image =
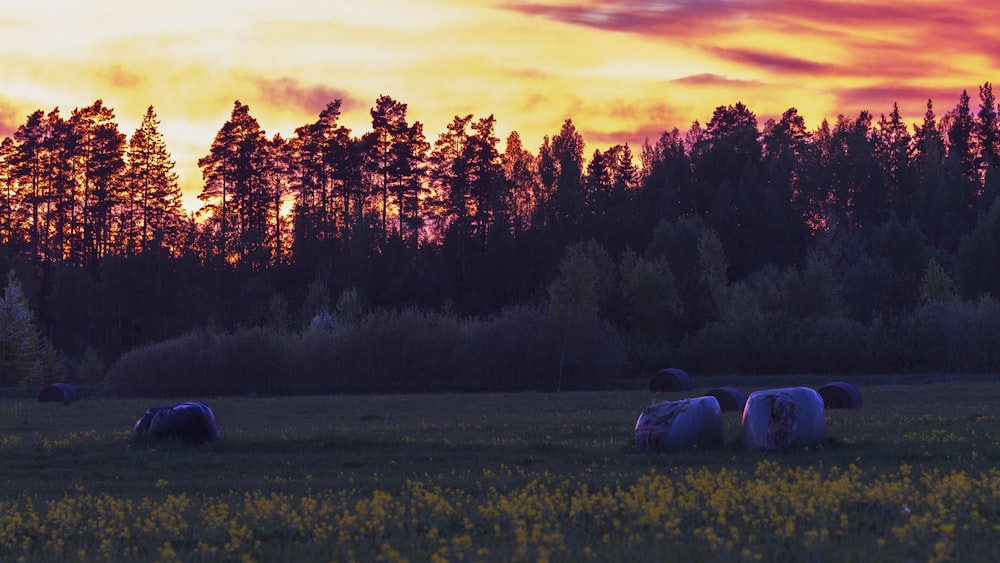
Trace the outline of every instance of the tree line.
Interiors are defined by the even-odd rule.
[[[339,123],[341,102],[336,99],[289,137],[267,134],[239,100],[198,163],[202,173],[201,210],[184,213],[177,175],[152,106],[131,137],[119,132],[114,112],[100,101],[70,113],[34,111],[0,147],[0,265],[16,271],[35,309],[43,335],[69,358],[98,357],[109,363],[134,346],[160,341],[206,325],[230,330],[276,323],[291,331],[335,310],[337,297],[355,290],[370,308],[422,307],[473,317],[489,316],[520,304],[591,303],[599,316],[646,346],[674,349],[709,323],[754,306],[815,309],[825,302],[808,293],[809,276],[828,269],[829,313],[866,323],[911,311],[923,300],[922,285],[932,271],[943,294],[970,300],[997,292],[999,210],[993,203],[1000,188],[1000,124],[991,84],[984,83],[975,112],[967,91],[940,117],[928,99],[923,122],[908,127],[895,104],[889,114],[841,116],[810,131],[794,107],[762,124],[744,103],[716,107],[709,121],[647,139],[635,154],[627,143],[587,153],[583,136],[569,118],[532,153],[513,131],[501,146],[494,116],[457,116],[431,141],[420,122],[409,122],[406,104],[382,95],[370,110],[371,129],[358,135]],[[585,255],[594,296],[580,301],[584,285],[571,283],[573,259]],[[769,305],[760,305],[763,279],[782,289]]]

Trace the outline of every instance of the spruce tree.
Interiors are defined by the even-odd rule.
[[[34,317],[15,272],[11,270],[8,275],[8,283],[0,303],[0,386],[27,386],[40,384],[42,377],[43,344],[34,322]]]

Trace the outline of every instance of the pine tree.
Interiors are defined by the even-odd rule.
[[[511,218],[512,234],[516,236],[527,230],[531,225],[531,217],[535,208],[539,181],[534,156],[528,151],[524,149],[519,134],[513,130],[507,138],[505,150],[501,157],[501,161],[510,199],[508,206]]]
[[[387,96],[381,96],[370,112],[372,119],[372,131],[364,136],[367,148],[366,169],[370,176],[371,195],[378,199],[377,207],[380,218],[380,226],[383,242],[389,238],[389,222],[391,202],[389,196],[395,196],[395,214],[398,221],[398,227],[402,228],[401,200],[400,193],[406,191],[407,173],[416,168],[411,158],[418,147],[407,143],[411,135],[420,134],[421,139],[413,138],[417,143],[422,142],[422,127],[412,131],[406,120],[407,105]]]
[[[266,247],[267,219],[270,200],[266,186],[265,166],[268,154],[268,144],[263,131],[247,106],[236,100],[230,119],[218,132],[208,155],[199,160],[205,184],[199,198],[205,203],[201,213],[205,216],[211,247],[205,249],[208,256],[218,256],[230,263],[245,263],[251,270],[258,271],[267,263],[269,253]]]
[[[46,200],[46,171],[48,163],[48,152],[44,144],[50,135],[50,127],[44,111],[38,110],[28,116],[27,121],[16,130],[14,138],[18,145],[11,159],[11,174],[14,181],[19,187],[21,203],[27,208],[28,219],[24,227],[27,232],[28,255],[34,262],[44,262],[46,257],[44,245],[44,231],[42,222],[43,204]]]
[[[125,135],[119,132],[113,109],[104,106],[100,99],[93,104],[85,108],[74,110],[68,123],[71,128],[72,142],[78,140],[78,144],[69,148],[69,154],[76,157],[81,165],[76,171],[76,189],[82,188],[81,200],[83,211],[83,262],[94,264],[117,247],[115,238],[120,230],[114,224],[114,211],[124,202],[123,176],[125,169]],[[75,213],[75,202],[69,202],[70,213]],[[70,197],[75,197],[69,189]]]
[[[141,124],[129,140],[127,177],[128,189],[128,198],[122,220],[129,250],[143,252],[152,245],[161,246],[176,253],[180,251],[184,215],[181,204],[181,193],[177,174],[173,171],[175,164],[167,150],[153,106],[149,106]]]
[[[571,120],[567,119],[564,123],[559,134],[552,138],[552,154],[556,163],[557,174],[555,179],[554,208],[556,222],[564,227],[563,233],[572,236],[573,230],[566,230],[569,226],[577,224],[584,214],[585,207],[583,182],[584,170],[584,139]]]
[[[1000,156],[998,152],[1000,148],[1000,119],[998,119],[996,99],[993,93],[991,84],[988,82],[979,88],[981,104],[976,121],[975,138],[978,152],[976,161],[983,187],[976,207],[984,214],[991,206],[1000,191]]]

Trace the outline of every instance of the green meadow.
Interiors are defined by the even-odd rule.
[[[725,443],[722,448],[671,453],[637,454],[632,431],[640,411],[652,401],[701,395],[713,386],[732,385],[746,391],[797,385],[816,387],[830,380],[811,377],[703,378],[692,392],[653,395],[641,390],[559,393],[225,397],[205,399],[214,411],[223,440],[194,448],[171,440],[148,445],[133,439],[132,425],[147,407],[171,402],[86,396],[72,404],[39,403],[30,397],[0,399],[0,561],[510,561],[651,561],[699,559],[721,561],[974,561],[989,558],[1000,545],[1000,381],[993,377],[915,377],[853,377],[864,398],[861,409],[826,411],[828,440],[817,447],[783,454],[752,453],[740,448],[740,413],[724,413]]]

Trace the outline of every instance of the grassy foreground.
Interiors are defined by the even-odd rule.
[[[897,384],[888,378],[855,379],[865,401],[861,410],[827,410],[828,442],[812,450],[776,455],[746,452],[739,447],[740,415],[725,412],[726,445],[719,449],[678,453],[636,454],[632,442],[635,419],[652,398],[647,391],[539,394],[210,398],[223,438],[220,442],[194,448],[171,442],[149,446],[133,442],[131,428],[150,401],[85,398],[71,405],[37,403],[32,399],[0,399],[0,561],[305,561],[581,561],[758,561],[973,561],[990,559],[1000,546],[1000,427],[995,407],[1000,401],[1000,377]],[[800,379],[758,380],[744,378],[710,383],[752,390],[800,384],[816,387],[823,382]],[[703,394],[707,386],[690,393],[658,396],[667,400]]]

